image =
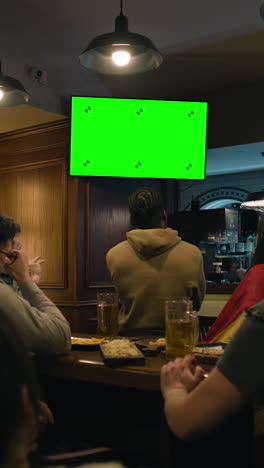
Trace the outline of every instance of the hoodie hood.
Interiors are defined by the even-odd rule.
[[[180,242],[181,238],[178,236],[178,232],[170,228],[162,229],[158,228],[156,229],[138,229],[132,230],[126,233],[127,239],[129,243],[138,254],[143,257],[148,258],[153,257],[159,255],[164,252],[171,248]]]

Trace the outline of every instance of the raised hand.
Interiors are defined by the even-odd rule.
[[[30,260],[29,261],[29,265],[30,279],[36,283],[38,285],[42,278],[42,265],[46,260],[41,257],[41,256],[37,256]]]
[[[30,279],[29,262],[28,258],[25,252],[21,250],[14,250],[10,252],[14,252],[17,256],[16,260],[13,264],[9,265],[6,264],[5,267],[6,271],[10,277],[11,277],[17,281],[18,285],[29,279]]]

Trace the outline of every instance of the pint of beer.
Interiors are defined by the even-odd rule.
[[[196,343],[197,321],[198,317],[194,319],[193,314],[191,301],[183,299],[181,300],[169,300],[165,301],[165,315],[166,337],[166,357],[169,359],[174,359],[177,357],[181,357],[191,353]]]
[[[115,338],[118,333],[118,295],[115,293],[97,293],[97,334],[102,337],[109,338]]]

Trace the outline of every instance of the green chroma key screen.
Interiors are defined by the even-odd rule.
[[[79,97],[73,96],[71,110],[71,139],[70,162],[70,175],[85,176],[100,176],[187,179],[205,179],[206,140],[207,102],[192,102],[95,97]]]

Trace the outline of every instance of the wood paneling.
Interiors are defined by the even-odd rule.
[[[36,169],[17,169],[14,173],[13,171],[0,174],[0,210],[11,216],[21,225],[22,231],[21,237],[26,251],[30,258],[40,255],[47,260],[43,267],[43,277],[42,286],[61,288],[65,287],[65,270],[66,260],[64,255],[66,238],[65,233],[66,208],[65,191],[65,165],[63,160],[62,162],[46,167],[40,167]]]
[[[163,198],[167,203],[167,181],[156,179],[147,179],[84,177],[68,176],[69,136],[69,123],[66,118],[60,122],[54,122],[0,135],[0,209],[16,219],[22,229],[21,238],[30,257],[41,254],[46,260],[43,269],[43,279],[41,286],[50,299],[54,301],[63,312],[69,321],[73,332],[95,332],[96,320],[96,293],[105,288],[113,288],[105,260],[107,251],[116,244],[126,238],[124,233],[131,228],[127,201],[129,194],[140,186],[151,186],[162,191]]]
[[[87,207],[90,213],[86,217],[88,223],[87,230],[87,244],[89,248],[87,261],[86,284],[87,288],[107,287],[112,286],[110,276],[107,269],[105,257],[109,249],[118,243],[126,239],[125,233],[131,228],[129,211],[127,202],[129,194],[139,187],[146,186],[150,186],[159,190],[161,185],[160,179],[142,179],[120,178],[99,178],[93,177],[90,182],[90,189],[87,193],[88,200]]]

